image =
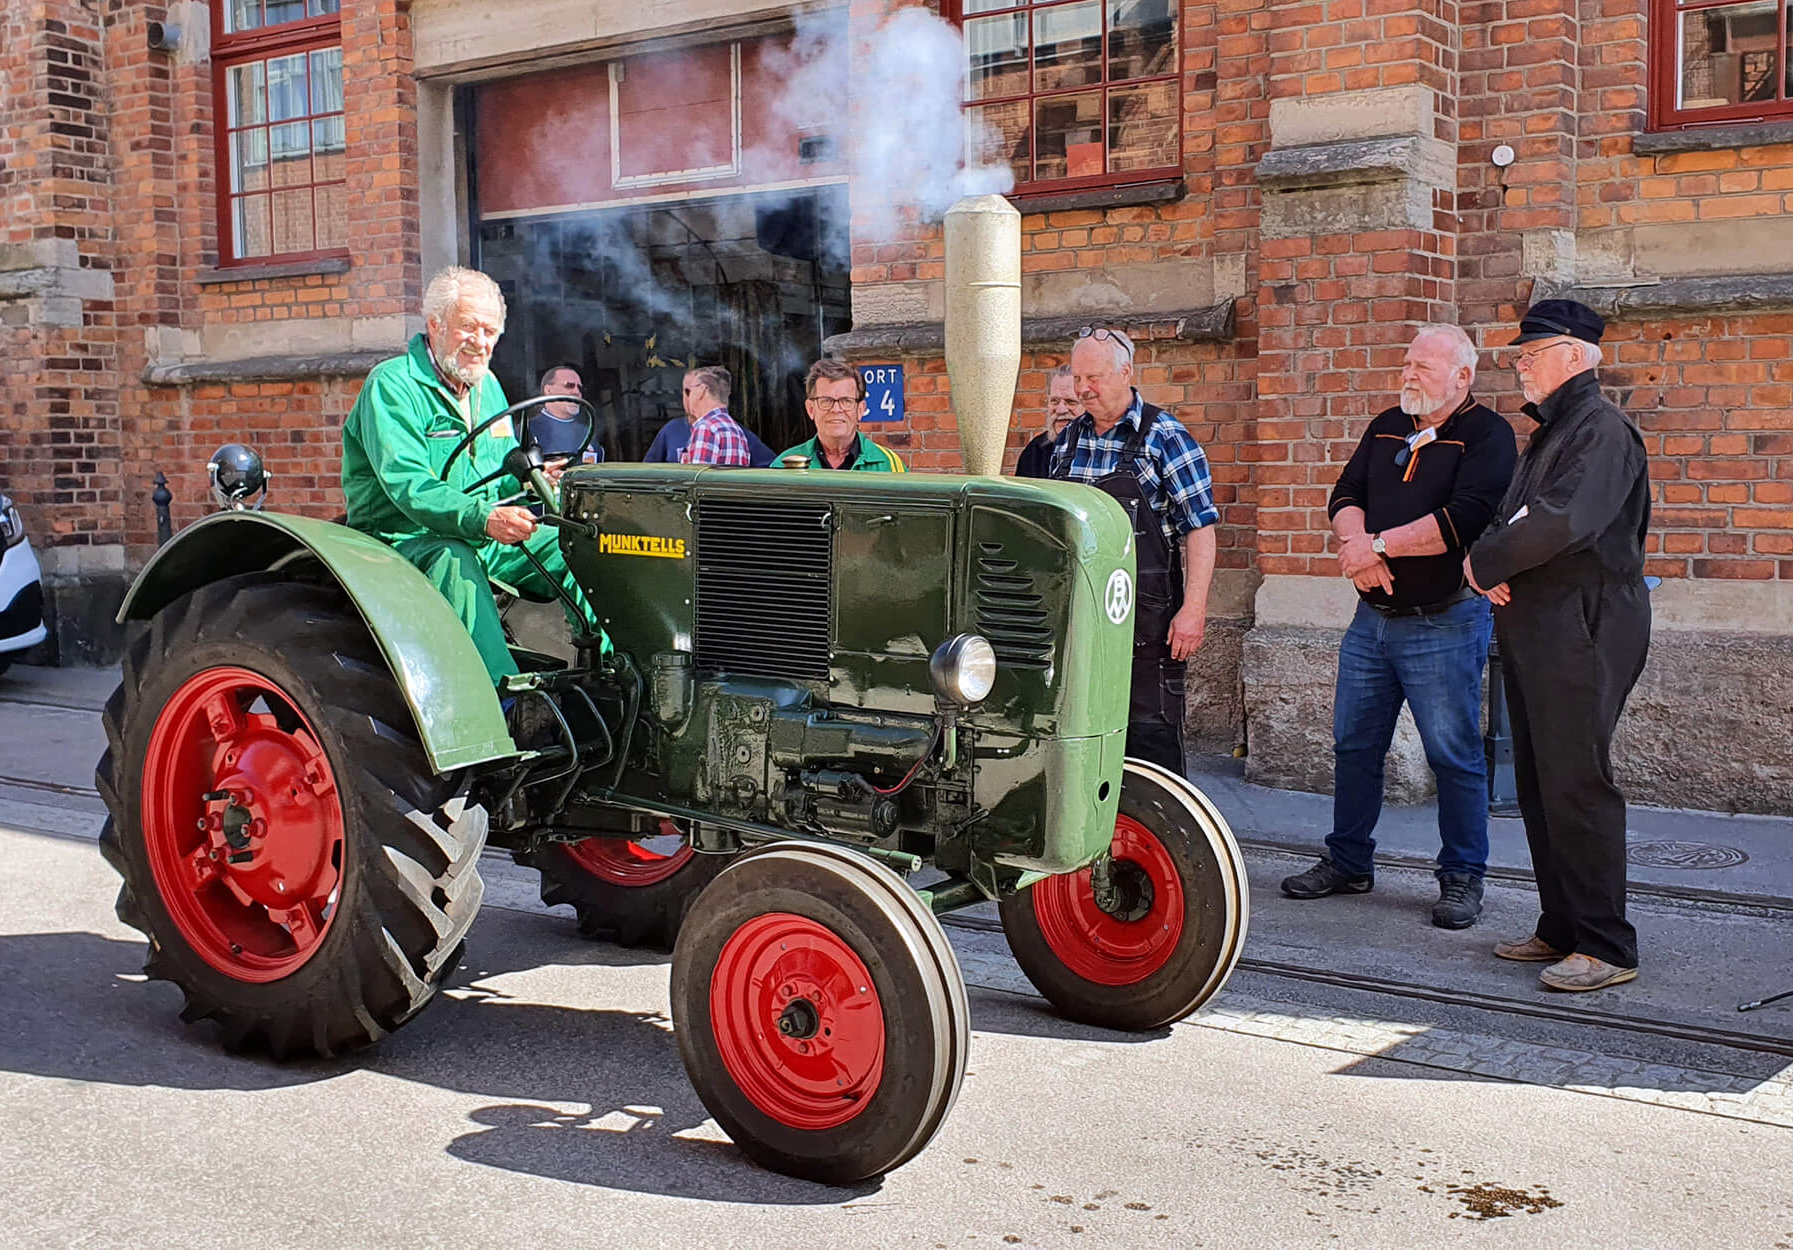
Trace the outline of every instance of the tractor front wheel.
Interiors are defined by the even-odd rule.
[[[484,889],[476,865],[487,834],[484,809],[467,805],[465,778],[433,774],[401,692],[357,612],[339,590],[252,575],[208,586],[166,607],[127,647],[122,682],[103,712],[108,745],[95,777],[109,811],[100,850],[123,877],[117,915],[151,939],[146,974],[178,984],[186,998],[184,1020],[215,1020],[228,1047],[289,1055],[329,1055],[377,1040],[421,1010],[456,966]]]
[[[773,1171],[825,1183],[846,1184],[888,1171],[918,1153],[941,1127],[963,1081],[968,1047],[968,1014],[962,975],[940,925],[908,886],[887,869],[851,852],[821,845],[780,843],[735,859],[697,899],[674,951],[671,998],[681,1058],[703,1104],[744,1152]]]
[[[1248,916],[1248,888],[1243,860],[1230,828],[1201,792],[1188,781],[1153,764],[1129,758],[1126,763],[1111,854],[1113,894],[1099,906],[1088,868],[1045,879],[1001,901],[1000,914],[1010,949],[1028,980],[1067,1018],[1129,1032],[1155,1028],[1187,1016],[1214,995],[1228,978],[1242,951]]]

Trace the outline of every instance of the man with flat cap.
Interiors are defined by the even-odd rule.
[[[1605,322],[1589,308],[1572,300],[1548,300],[1531,307],[1521,322],[1515,366],[1527,402],[1523,411],[1539,423],[1491,525],[1472,547],[1463,565],[1469,584],[1492,600],[1511,718],[1518,797],[1534,864],[1542,912],[1532,936],[1496,945],[1494,954],[1509,960],[1548,963],[1539,978],[1548,989],[1593,991],[1636,978],[1636,932],[1626,919],[1625,801],[1614,780],[1609,748],[1620,712],[1644,665],[1651,631],[1643,548],[1650,512],[1648,471],[1642,437],[1630,420],[1601,394],[1596,374]]]

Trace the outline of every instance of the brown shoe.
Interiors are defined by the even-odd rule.
[[[1541,971],[1539,981],[1550,989],[1573,992],[1590,991],[1633,980],[1637,975],[1637,969],[1616,966],[1586,955],[1576,953]]]
[[[1567,953],[1550,946],[1534,934],[1523,939],[1503,941],[1496,944],[1492,952],[1501,959],[1523,962],[1545,962],[1554,963],[1563,959]]]

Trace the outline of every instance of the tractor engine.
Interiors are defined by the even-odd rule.
[[[562,483],[564,513],[590,530],[563,529],[562,548],[617,651],[632,656],[645,685],[635,759],[619,788],[645,804],[938,856],[949,871],[983,863],[1007,874],[1064,871],[1088,861],[1113,835],[1128,689],[1102,675],[1130,671],[1133,557],[1127,520],[1108,497],[1081,487],[1014,480],[847,475],[807,469],[755,470],[609,465],[572,471]]]

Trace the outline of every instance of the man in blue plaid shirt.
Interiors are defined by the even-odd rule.
[[[688,371],[683,381],[685,407],[688,412],[703,414],[692,423],[690,440],[679,456],[682,463],[749,467],[753,459],[745,430],[729,414],[726,406],[731,391],[732,377],[722,366],[706,366]]]
[[[1210,471],[1202,447],[1169,412],[1145,402],[1133,386],[1134,346],[1122,331],[1085,326],[1074,345],[1071,361],[1074,388],[1084,411],[1054,442],[1050,476],[1095,485],[1117,499],[1135,523],[1138,587],[1133,602],[1136,639],[1126,752],[1184,774],[1182,738],[1185,663],[1201,646],[1217,546]]]

